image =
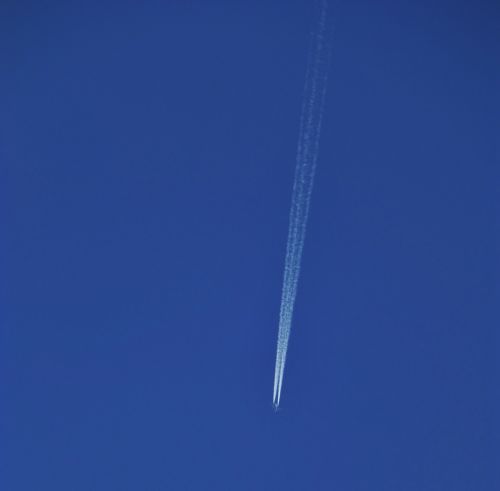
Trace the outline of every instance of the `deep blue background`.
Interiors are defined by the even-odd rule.
[[[273,413],[271,399],[281,282],[308,38],[315,12],[307,0],[192,2],[1,2],[1,116],[2,240],[1,366],[1,487],[7,491],[130,490],[245,490],[494,491],[498,445],[493,429],[498,399],[495,359],[497,347],[495,215],[498,205],[495,164],[498,137],[497,84],[499,8],[492,1],[338,1],[333,5],[334,43],[321,147],[280,412]]]

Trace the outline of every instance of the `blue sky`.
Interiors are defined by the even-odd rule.
[[[194,1],[184,2],[7,2],[1,6],[2,102],[1,127],[2,233],[1,362],[1,484],[6,491],[260,489],[373,491],[494,490],[498,443],[493,430],[498,394],[496,387],[498,250],[495,245],[495,212],[499,210],[495,147],[498,143],[496,92],[499,8],[492,2],[330,1],[334,34],[326,109],[280,412],[272,411],[272,383],[283,266],[309,32],[315,20],[311,1],[262,2]]]

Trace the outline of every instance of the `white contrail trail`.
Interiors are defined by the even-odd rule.
[[[280,402],[285,364],[294,306],[297,290],[303,246],[318,153],[320,132],[325,100],[328,70],[328,48],[326,23],[327,11],[327,0],[321,0],[320,14],[317,27],[311,36],[300,124],[296,165],[289,222],[288,238],[285,258],[284,277],[281,302],[273,394],[273,404],[277,408]]]

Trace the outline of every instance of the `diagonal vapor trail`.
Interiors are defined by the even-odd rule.
[[[301,260],[318,153],[321,124],[324,110],[328,72],[329,50],[326,21],[327,15],[327,0],[321,0],[319,17],[317,26],[311,35],[300,123],[296,164],[289,221],[288,237],[286,251],[284,273],[279,322],[277,347],[273,394],[273,404],[277,409],[280,402],[286,358],[299,276]]]

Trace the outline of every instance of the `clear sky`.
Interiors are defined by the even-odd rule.
[[[500,7],[493,1],[334,0],[329,3],[335,28],[325,116],[280,411],[272,409],[272,387],[283,268],[309,32],[314,20],[312,1],[25,1],[5,1],[0,8],[0,163],[2,223],[0,305],[0,486],[7,491],[277,490],[354,491],[494,491],[497,487],[498,440],[494,431],[498,396],[495,358],[498,354],[498,250],[494,242],[498,209],[498,70]]]

